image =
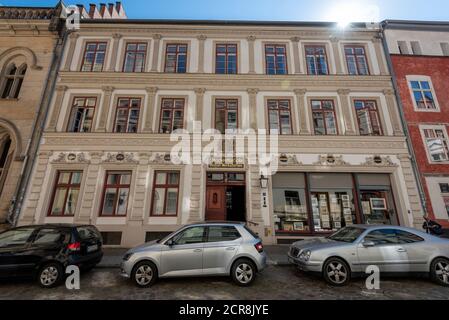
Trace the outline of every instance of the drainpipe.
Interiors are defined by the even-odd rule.
[[[423,185],[422,186],[421,178],[416,159],[416,155],[410,138],[410,134],[405,116],[402,102],[399,96],[398,84],[390,54],[388,48],[388,44],[386,40],[385,31],[388,24],[388,20],[385,20],[380,24],[382,41],[387,62],[391,74],[393,86],[396,93],[396,98],[397,104],[399,108],[399,113],[404,132],[406,136],[406,140],[409,153],[411,156],[411,160],[412,166],[416,181],[416,183],[420,196],[421,204],[425,217],[429,216],[428,215],[427,206],[427,201]]]
[[[11,209],[8,217],[8,221],[13,227],[17,225],[18,220],[29,184],[31,180],[31,176],[35,166],[39,148],[46,122],[47,122],[49,108],[54,94],[58,73],[60,69],[65,50],[68,35],[71,33],[64,25],[62,27],[58,26],[60,28],[59,35],[54,48],[51,66],[45,80],[46,85],[41,98],[40,107],[35,121],[33,127],[33,131],[30,142],[29,142],[22,173],[16,193],[16,197],[11,206]],[[60,19],[58,23],[62,24],[66,20]]]

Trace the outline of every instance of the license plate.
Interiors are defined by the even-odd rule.
[[[93,252],[98,250],[98,245],[91,245],[93,246],[89,246],[88,245],[87,250],[88,253]]]

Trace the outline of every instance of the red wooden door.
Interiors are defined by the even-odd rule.
[[[206,203],[206,221],[225,221],[227,212],[226,207],[226,187],[219,187],[211,186],[207,188]]]

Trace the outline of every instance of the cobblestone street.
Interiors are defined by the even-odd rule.
[[[42,289],[35,283],[26,281],[12,280],[0,282],[0,300],[19,300],[26,299],[51,300],[84,299],[88,300],[105,299],[168,300],[199,299],[227,300],[300,300],[336,299],[359,300],[388,300],[392,299],[407,300],[420,299],[437,300],[449,300],[449,288],[440,287],[425,279],[388,279],[381,282],[381,290],[374,292],[365,290],[365,280],[353,280],[349,286],[342,288],[334,288],[329,286],[322,280],[313,276],[304,274],[291,267],[285,267],[269,266],[258,278],[253,286],[248,288],[242,288],[235,286],[228,278],[200,278],[160,280],[150,289],[140,289],[118,275],[118,269],[97,269],[81,276],[81,291],[68,291],[64,286],[48,290]]]

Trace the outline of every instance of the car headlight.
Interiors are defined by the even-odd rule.
[[[128,261],[131,257],[133,254],[134,253],[126,253],[123,258],[124,261]]]
[[[307,261],[309,260],[311,256],[311,251],[309,250],[305,250],[307,251],[304,251],[300,254],[299,259],[304,260],[302,261]]]

